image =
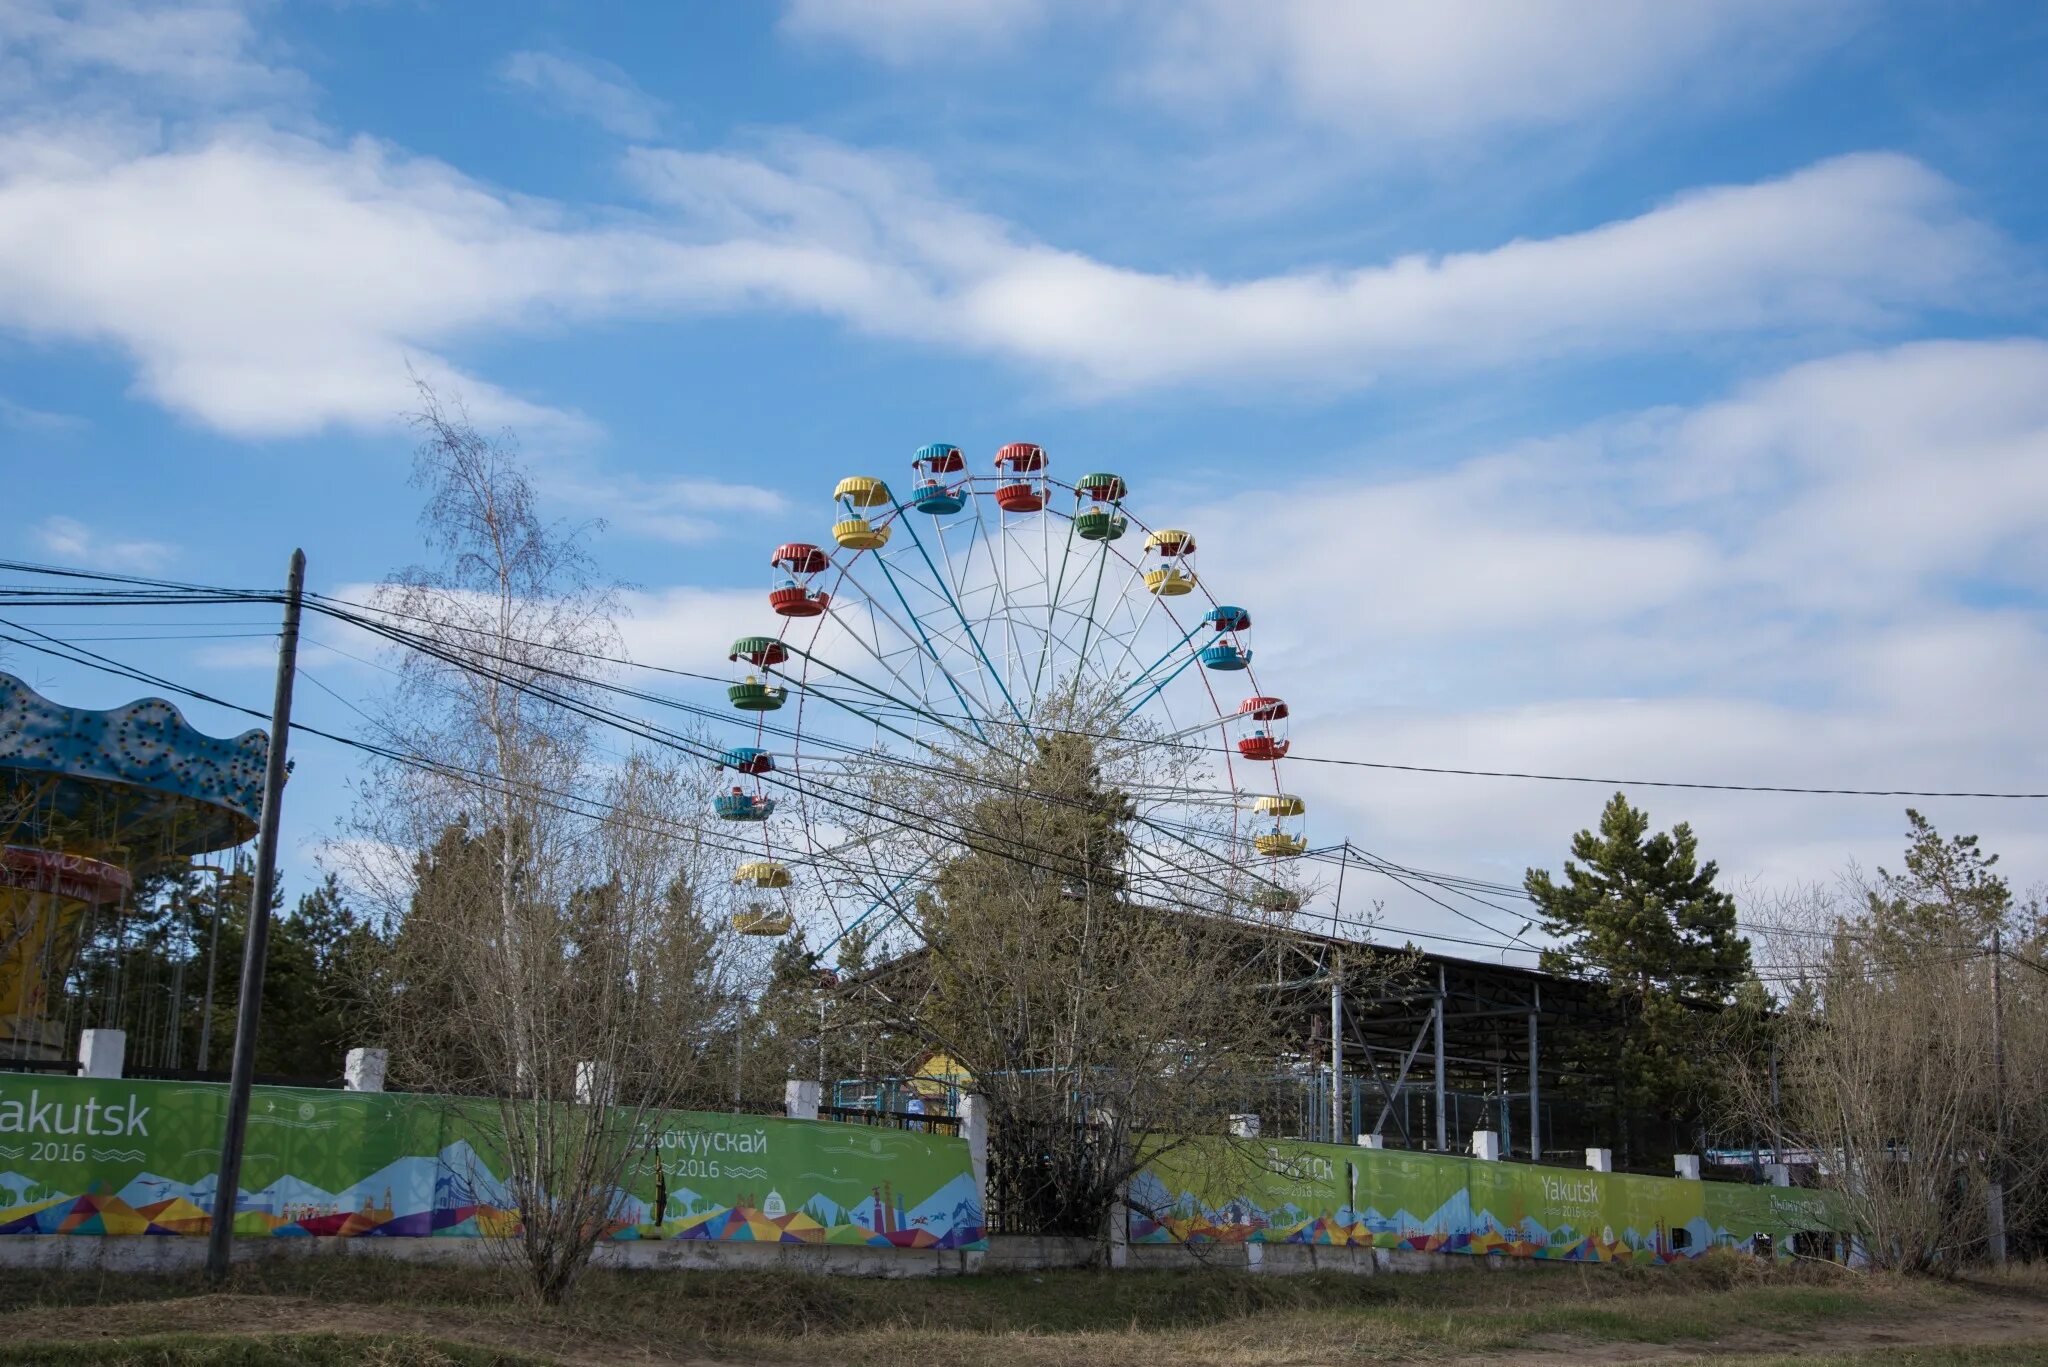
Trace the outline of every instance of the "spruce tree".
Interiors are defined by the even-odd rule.
[[[1697,836],[1684,822],[1665,833],[1651,833],[1649,817],[1618,791],[1603,809],[1598,829],[1575,834],[1561,882],[1542,869],[1528,869],[1524,885],[1555,945],[1541,955],[1545,970],[1601,981],[1612,995],[1616,1022],[1609,1030],[1579,1030],[1567,1051],[1566,1090],[1587,1099],[1611,1079],[1617,1136],[1626,1155],[1647,1132],[1661,1128],[1671,1143],[1693,1133],[1716,1087],[1701,1011],[1728,1004],[1752,971],[1748,941],[1738,932],[1734,897],[1714,886],[1719,867],[1698,857]]]

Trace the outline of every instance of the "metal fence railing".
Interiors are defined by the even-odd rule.
[[[826,1106],[820,1108],[820,1118],[825,1120],[918,1132],[957,1135],[961,1132],[961,1122],[957,1116],[919,1111],[895,1111],[853,1106]]]

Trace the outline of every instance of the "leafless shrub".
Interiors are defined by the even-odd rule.
[[[1817,1181],[1844,1202],[1872,1265],[1909,1271],[1949,1269],[1986,1253],[1992,1183],[2003,1177],[2007,1223],[2017,1231],[2042,1219],[2048,1156],[2048,978],[1991,953],[1991,931],[2038,963],[2039,903],[2018,905],[1971,837],[1944,839],[1914,813],[1912,839],[1902,874],[1848,872],[1837,886],[1803,888],[1758,908],[1764,958],[1784,984],[1782,1007],[1753,1046],[1734,1056],[1736,1117],[1784,1151],[1813,1160]],[[1993,1067],[1993,973],[2002,977],[2003,1076]]]

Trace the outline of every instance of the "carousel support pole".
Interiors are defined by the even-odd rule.
[[[219,918],[227,875],[226,871],[217,867],[203,866],[197,871],[211,875],[215,879],[209,919],[207,963],[198,1048],[197,1067],[203,1072],[211,1067],[211,1035],[217,971]]]
[[[290,561],[278,659],[265,779],[231,1069],[227,1115],[209,1233],[207,1276],[214,1284],[225,1280],[230,1268],[245,1136],[249,1111],[269,923],[269,894],[275,877],[282,792],[287,776],[286,758],[306,560],[302,550],[295,550]]]

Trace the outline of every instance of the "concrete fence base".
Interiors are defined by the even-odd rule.
[[[776,1270],[799,1274],[896,1278],[943,1277],[990,1273],[1014,1273],[1099,1266],[1104,1251],[1098,1241],[1074,1236],[991,1236],[988,1252],[884,1249],[826,1245],[776,1245],[705,1241],[618,1241],[599,1246],[593,1265],[632,1270]],[[1127,1266],[1132,1270],[1214,1270],[1265,1275],[1480,1273],[1528,1266],[1528,1261],[1346,1246],[1215,1244],[1197,1246],[1142,1244],[1129,1246]],[[204,1266],[207,1245],[200,1239],[52,1235],[0,1237],[0,1269],[170,1275],[193,1273]],[[331,1258],[376,1258],[428,1265],[483,1266],[501,1256],[478,1239],[430,1239],[310,1237],[294,1239],[244,1239],[235,1244],[236,1261]]]
[[[663,1241],[615,1241],[598,1246],[594,1266],[639,1270],[778,1270],[805,1274],[899,1278],[959,1276],[982,1270],[982,1252],[961,1250],[901,1250],[846,1246],[671,1240]],[[0,1238],[0,1269],[170,1275],[195,1272],[206,1264],[206,1240],[193,1238],[106,1237],[19,1235]],[[307,1237],[291,1239],[240,1239],[233,1245],[236,1262],[325,1258],[378,1258],[415,1264],[481,1266],[502,1260],[503,1253],[478,1239]]]

